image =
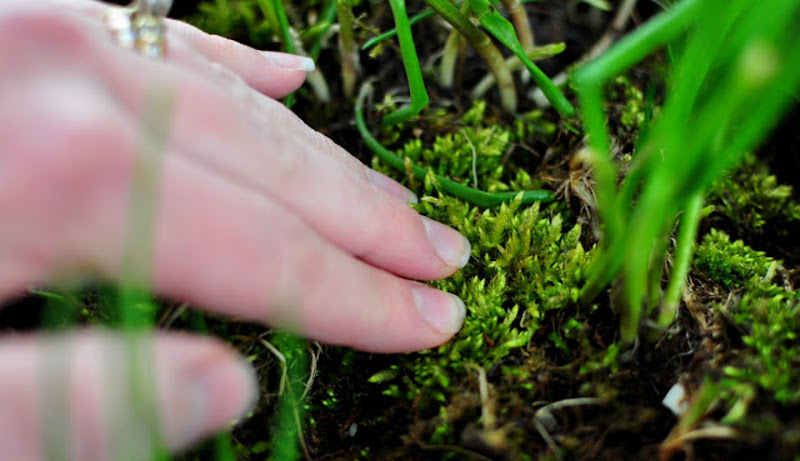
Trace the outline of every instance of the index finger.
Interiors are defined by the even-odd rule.
[[[298,89],[305,80],[307,74],[315,69],[314,61],[307,57],[271,51],[260,51],[223,37],[208,34],[193,26],[183,22],[166,18],[166,54],[165,59],[182,64],[196,65],[194,57],[187,55],[187,46],[207,60],[207,65],[214,63],[235,74],[255,90],[272,98],[279,98],[285,96]],[[111,40],[110,32],[107,24],[103,24],[106,14],[113,8],[119,8],[91,0],[41,0],[41,4],[49,4],[69,12],[84,14],[85,19],[99,36],[106,36]]]

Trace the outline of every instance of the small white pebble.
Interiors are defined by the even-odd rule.
[[[689,408],[689,402],[687,398],[685,386],[679,382],[672,386],[662,401],[662,404],[670,410],[677,416],[681,416]]]

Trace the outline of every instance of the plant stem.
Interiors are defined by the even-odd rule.
[[[654,241],[650,251],[650,255],[648,265],[648,283],[646,295],[646,302],[644,305],[645,315],[657,308],[661,302],[662,292],[661,288],[664,271],[665,261],[668,249],[668,245],[674,225],[674,221],[670,221],[664,225],[662,230]]]
[[[610,139],[605,125],[606,120],[602,105],[603,98],[602,85],[609,79],[643,59],[653,50],[678,37],[696,17],[701,0],[685,0],[670,10],[657,16],[616,44],[600,57],[582,66],[573,75],[583,115],[586,132],[590,134],[587,146],[597,182],[595,191],[598,199],[598,212],[605,225],[605,236],[603,249],[591,265],[587,282],[581,290],[580,299],[582,303],[590,303],[618,273],[625,258],[622,231],[626,216],[625,208],[630,205],[618,199],[616,186],[617,170],[610,153]]]
[[[358,50],[354,38],[352,15],[352,0],[336,0],[339,29],[338,42],[341,58],[341,71],[343,87],[343,93],[347,99],[351,99],[355,92],[355,87],[358,69]]]
[[[385,115],[382,121],[382,125],[391,125],[406,121],[416,115],[428,105],[429,98],[425,88],[420,65],[414,44],[410,22],[405,9],[405,0],[389,0],[393,12],[401,54],[409,85],[411,104],[407,107]]]
[[[441,85],[445,88],[451,88],[454,86],[457,61],[465,42],[464,38],[457,29],[453,28],[448,35],[444,47],[439,70],[439,80]],[[467,16],[470,10],[469,1],[464,1],[461,6],[460,10],[463,15]]]
[[[701,214],[703,202],[703,196],[699,193],[690,198],[689,203],[681,219],[674,253],[673,266],[658,319],[658,325],[666,329],[671,325],[675,318],[680,299],[682,288],[689,269]]]
[[[574,108],[558,88],[527,56],[527,52],[520,43],[513,25],[494,8],[488,0],[470,0],[471,7],[477,15],[482,26],[493,36],[517,56],[525,65],[531,76],[560,115],[566,118],[571,117],[575,112]]]
[[[272,0],[272,6],[277,19],[282,41],[286,52],[291,53],[295,53],[296,49],[295,48],[294,40],[291,33],[287,14],[284,6],[282,0]]]
[[[326,41],[326,38],[336,16],[337,15],[336,0],[326,0],[326,2],[322,9],[318,24],[323,24],[324,26],[322,30],[320,30],[318,36],[314,39],[310,48],[309,49],[309,56],[316,61],[319,56]]]
[[[460,52],[465,41],[463,37],[453,28],[448,35],[444,46],[438,74],[440,85],[445,88],[453,88],[455,82],[456,66]]]
[[[445,192],[478,206],[488,208],[497,206],[521,196],[521,204],[531,204],[537,202],[549,202],[554,199],[551,192],[540,190],[531,190],[519,192],[490,193],[478,190],[441,176],[434,175],[439,188]],[[363,106],[367,96],[371,89],[370,85],[363,85],[355,106],[355,120],[357,128],[366,145],[382,160],[392,167],[400,171],[406,171],[408,168],[415,178],[422,180],[430,173],[425,168],[415,165],[407,165],[404,160],[383,146],[369,131],[366,125]]]
[[[565,43],[561,42],[535,47],[528,52],[528,58],[533,61],[544,59],[554,56],[563,52],[566,48]],[[484,77],[473,89],[471,94],[474,99],[482,98],[485,93],[494,85],[496,81],[493,75],[489,74]],[[511,56],[506,59],[507,65],[512,72],[520,68],[523,64],[517,56]]]
[[[534,34],[528,17],[521,2],[518,0],[501,0],[502,3],[512,19],[518,38],[524,49],[527,52],[531,51],[535,46]]]
[[[464,15],[447,0],[426,0],[424,1],[457,30],[484,59],[491,73],[495,75],[500,93],[502,107],[509,112],[515,112],[517,104],[517,95],[512,75],[505,63],[504,57],[486,34],[479,29]]]

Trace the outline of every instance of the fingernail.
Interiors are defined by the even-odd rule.
[[[418,197],[410,190],[403,186],[398,182],[383,174],[367,167],[367,175],[370,181],[376,186],[407,203],[415,204],[419,202]]]
[[[252,369],[248,363],[242,360],[225,357],[207,363],[194,370],[187,379],[186,391],[193,407],[193,413],[196,417],[195,421],[202,432],[213,431],[226,426],[245,415],[255,402],[257,394],[257,383]]]
[[[454,267],[461,268],[465,266],[469,259],[471,248],[470,242],[463,235],[451,228],[426,217],[422,216],[422,220],[430,242],[438,255],[447,265]]]
[[[308,57],[285,53],[266,51],[262,51],[262,56],[271,63],[285,70],[301,70],[311,74],[315,69],[315,64],[313,60]]]
[[[440,332],[446,334],[451,335],[459,331],[463,323],[466,313],[465,303],[457,296],[447,293],[425,286],[420,286],[412,288],[413,297],[419,311],[423,318],[431,327]]]

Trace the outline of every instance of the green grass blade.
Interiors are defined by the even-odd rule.
[[[411,104],[407,107],[385,115],[382,121],[382,125],[392,125],[406,121],[417,115],[428,105],[429,99],[424,83],[420,65],[413,39],[410,22],[406,12],[405,0],[389,0],[393,13],[403,62],[409,85]]]
[[[664,296],[664,300],[658,318],[658,326],[667,329],[675,320],[683,286],[690,266],[699,224],[703,202],[702,194],[697,194],[690,199],[689,204],[682,216],[674,251],[673,265],[668,284]]]
[[[169,88],[158,88],[147,95],[142,115],[141,134],[134,158],[128,211],[127,234],[124,241],[122,268],[118,299],[119,318],[118,323],[124,334],[125,343],[127,380],[122,381],[128,385],[129,399],[124,404],[127,409],[123,414],[130,414],[130,425],[125,430],[131,433],[113,433],[111,442],[118,451],[114,453],[124,460],[132,453],[151,452],[159,459],[167,459],[166,447],[162,439],[156,395],[152,380],[152,342],[146,333],[154,324],[153,314],[155,310],[150,299],[154,245],[154,225],[157,214],[163,156],[167,149],[174,104],[174,92]],[[145,448],[131,446],[132,441],[151,444]]]
[[[516,55],[529,71],[533,79],[556,110],[564,117],[570,117],[575,114],[575,109],[558,88],[533,62],[520,42],[513,25],[485,0],[469,0],[473,10],[478,14],[479,21],[491,34]]]
[[[391,38],[397,35],[397,28],[393,28],[369,40],[362,46],[362,50],[365,51],[375,46],[379,43]],[[419,22],[436,14],[432,9],[426,9],[409,18],[409,25],[412,26]]]
[[[224,434],[220,434],[214,438],[214,443],[215,461],[236,461],[236,454],[232,444],[230,435],[226,433]]]
[[[519,192],[489,193],[472,188],[447,178],[435,175],[436,180],[443,191],[478,206],[489,208],[497,206],[512,200],[521,194],[522,204],[530,204],[538,202],[548,202],[554,199],[551,192],[539,190],[531,190]],[[366,145],[382,160],[399,171],[406,171],[406,164],[404,160],[386,148],[372,135],[367,127],[364,114],[364,103],[370,88],[364,84],[357,100],[355,108],[355,120],[357,128]],[[428,171],[419,165],[411,165],[411,170],[416,178],[422,180],[428,175]]]
[[[326,0],[326,2],[323,6],[319,21],[317,24],[319,26],[318,35],[313,39],[312,44],[309,49],[309,57],[316,61],[318,58],[323,48],[326,36],[336,17],[336,0]]]

